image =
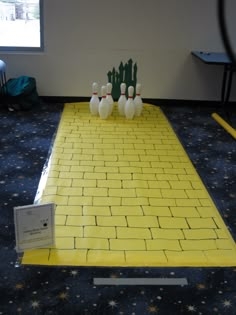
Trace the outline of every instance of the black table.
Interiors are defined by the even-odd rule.
[[[223,75],[221,93],[221,103],[226,113],[228,119],[230,120],[229,113],[227,109],[228,104],[230,96],[233,74],[236,70],[235,66],[232,63],[228,57],[226,53],[218,52],[208,52],[196,51],[192,51],[192,55],[196,57],[205,63],[211,65],[219,65],[224,66],[224,70]]]

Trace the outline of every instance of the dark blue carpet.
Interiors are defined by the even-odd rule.
[[[91,315],[96,314],[138,315],[155,314],[227,314],[232,315],[236,314],[236,268],[101,268],[53,267],[22,266],[16,263],[18,258],[15,252],[13,207],[33,203],[42,170],[48,155],[58,124],[63,106],[59,104],[43,104],[29,111],[8,112],[5,108],[0,109],[0,315],[11,314],[33,315],[38,314],[52,314],[56,315],[65,314]],[[231,233],[236,240],[236,141],[211,118],[211,113],[216,109],[192,107],[172,107],[168,106],[163,109],[198,171]],[[173,286],[93,286],[93,277],[164,277],[173,278],[186,277],[189,282],[188,286],[181,287]]]

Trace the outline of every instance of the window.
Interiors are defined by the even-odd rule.
[[[0,50],[23,51],[41,51],[43,48],[43,35],[42,14],[43,0],[0,0]]]

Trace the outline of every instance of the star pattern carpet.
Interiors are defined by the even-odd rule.
[[[56,267],[23,266],[18,263],[18,258],[14,248],[15,244],[14,233],[13,207],[33,203],[43,168],[48,156],[63,108],[63,104],[44,104],[27,112],[9,112],[1,107],[0,114],[1,123],[0,128],[1,135],[0,142],[0,247],[0,315],[9,314],[114,314],[233,314],[236,308],[236,291],[235,287],[236,273],[236,268],[122,268]],[[235,190],[236,184],[236,151],[235,140],[220,126],[211,118],[211,113],[216,109],[181,106],[177,107],[162,107],[163,111],[169,120],[212,197],[232,236],[236,238]],[[120,278],[124,277],[143,278],[187,278],[188,286],[95,286],[92,279],[96,278],[103,277]]]

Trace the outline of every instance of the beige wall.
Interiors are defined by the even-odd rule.
[[[150,98],[209,100],[218,100],[220,96],[221,78],[223,68],[205,65],[191,56],[190,52],[194,50],[223,51],[218,25],[216,6],[217,1],[213,0],[115,0],[44,0],[44,23],[45,51],[41,53],[0,53],[0,59],[6,60],[8,67],[8,77],[14,77],[25,74],[36,77],[40,95],[49,96],[90,96],[92,82],[97,81],[100,85],[107,82],[107,72],[114,67],[118,67],[121,61],[127,62],[130,57],[138,64],[138,80],[143,84],[143,97]],[[236,19],[233,12],[236,12],[236,1],[229,0],[230,8],[227,12],[230,28],[235,27]]]

